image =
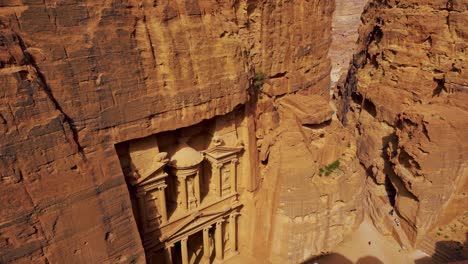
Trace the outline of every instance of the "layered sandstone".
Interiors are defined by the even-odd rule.
[[[331,79],[331,85],[333,88],[343,74],[344,76],[348,69],[350,59],[352,58],[358,36],[358,29],[361,23],[360,18],[365,5],[369,1],[365,0],[336,0],[336,8],[333,15],[332,30],[333,40],[330,47],[329,56],[332,62]]]
[[[332,112],[326,100],[317,96],[289,95],[278,101],[278,111],[262,112],[259,126],[265,129],[257,131],[261,150],[262,163],[261,168],[262,186],[256,198],[258,206],[269,209],[258,211],[256,233],[261,235],[260,238],[266,238],[257,247],[258,253],[269,249],[271,257],[269,261],[273,263],[299,263],[324,252],[330,251],[359,225],[363,216],[362,198],[364,182],[363,171],[355,157],[356,147],[352,135],[352,130],[344,129],[339,121],[332,119]],[[303,105],[302,109],[294,106]],[[341,188],[347,185],[351,188]]]
[[[363,0],[338,1],[338,10],[333,17],[334,1],[309,0],[223,1],[163,1],[141,0],[112,1],[70,0],[30,1],[8,0],[0,4],[0,130],[0,263],[129,263],[160,262],[161,256],[151,247],[191,244],[188,258],[196,261],[206,245],[222,253],[238,254],[274,263],[298,263],[331,250],[358,226],[367,211],[380,232],[394,235],[405,247],[422,246],[446,239],[462,241],[467,228],[462,214],[467,210],[468,102],[466,64],[467,1],[369,1],[362,17],[358,43],[347,75],[339,85],[338,121],[329,100],[330,84],[344,71]],[[233,196],[198,210],[173,211],[163,217],[172,224],[150,231],[156,234],[142,232],[131,186],[149,177],[154,171],[175,173],[162,168],[170,160],[174,161],[181,144],[189,144],[202,178],[211,170],[199,158],[220,145],[231,147],[232,163],[239,166],[232,188],[239,188]],[[214,214],[230,219],[228,223],[210,223],[210,230],[195,225]],[[164,240],[185,227],[197,227],[198,236]],[[456,229],[442,238],[437,230]],[[188,257],[178,248],[177,260]],[[203,188],[211,189],[213,184],[204,183]]]
[[[357,154],[368,173],[368,208],[375,224],[382,232],[393,233],[405,246],[418,246],[432,230],[445,225],[464,214],[468,207],[466,194],[468,173],[467,169],[468,107],[468,82],[466,54],[467,38],[466,31],[467,1],[370,1],[363,15],[358,44],[346,81],[339,92],[342,97],[340,115],[344,123],[357,126]],[[465,238],[457,235],[466,233],[467,224],[460,224],[454,233],[444,238],[463,242]],[[392,189],[396,189],[396,196],[392,197]],[[396,214],[391,216],[392,205]]]
[[[276,96],[303,91],[321,97],[325,106],[328,95],[330,64],[327,54],[331,39],[331,17],[334,2],[324,1],[149,1],[12,1],[0,2],[1,57],[0,134],[1,163],[0,200],[6,207],[2,208],[0,222],[0,261],[15,263],[45,262],[56,263],[114,263],[145,262],[145,254],[132,211],[128,189],[115,148],[116,144],[196,124],[204,120],[231,113],[240,105],[244,105],[246,119],[242,126],[250,132],[245,136],[255,142],[256,123],[262,118],[254,104],[261,93],[272,106]],[[316,210],[322,215],[335,215],[340,226],[341,198],[347,210],[354,210],[355,195],[345,194],[329,198]],[[266,188],[260,181],[255,143],[245,146],[253,165],[247,168],[245,188],[255,197],[254,191]],[[254,253],[253,236],[256,225],[253,220],[242,220],[241,252]],[[278,207],[258,207],[253,203],[245,207],[245,219],[254,219],[269,210],[277,211]],[[260,92],[252,87],[254,75],[263,73],[268,80]],[[324,249],[323,243],[318,243],[314,249],[294,258],[299,260]],[[342,151],[326,154],[323,164],[338,157]],[[278,145],[272,145],[271,160],[279,158]],[[283,248],[292,248],[294,237],[281,242]],[[321,229],[315,229],[314,237],[333,225],[327,224]],[[335,226],[333,232],[344,232],[349,226],[339,228]],[[296,126],[292,134],[297,134],[302,128]],[[269,257],[272,251],[266,250],[264,257]],[[279,163],[283,171],[288,163]],[[270,197],[257,199],[267,203]],[[309,208],[298,215],[309,214]],[[268,233],[278,228],[273,224]]]

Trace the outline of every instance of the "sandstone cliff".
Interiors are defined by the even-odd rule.
[[[467,1],[403,1],[369,1],[363,14],[359,40],[345,83],[340,87],[341,103],[340,119],[346,124],[357,127],[357,154],[369,177],[367,183],[368,192],[367,205],[373,221],[382,232],[393,233],[405,246],[419,246],[423,240],[453,240],[463,242],[468,227],[461,223],[452,234],[435,238],[433,230],[446,225],[465,214],[468,207],[466,194],[467,184],[468,92],[468,80],[466,55],[467,41]],[[402,226],[389,215],[392,205]]]
[[[332,61],[331,82],[333,88],[339,80],[341,76],[346,75],[348,68],[348,66],[353,54],[358,36],[358,29],[361,23],[361,15],[365,5],[369,1],[365,0],[336,0],[336,8],[333,15],[332,32],[333,40],[329,52],[329,56]]]
[[[242,146],[239,192],[242,208],[239,217],[238,245],[240,253],[273,263],[298,263],[331,250],[358,226],[366,211],[382,233],[392,234],[405,246],[423,246],[443,239],[463,241],[466,230],[468,138],[468,83],[466,56],[468,2],[461,0],[415,1],[369,1],[362,16],[359,37],[349,70],[343,77],[334,96],[337,100],[338,118],[329,99],[332,64],[334,82],[345,69],[344,63],[353,47],[354,30],[363,0],[337,1],[338,11],[333,18],[335,1],[307,0],[222,1],[208,0],[111,0],[107,1],[75,0],[0,0],[0,188],[0,263],[144,263],[148,256],[137,225],[125,176],[129,149],[169,150],[176,145],[176,133],[190,135],[194,149],[201,150],[212,144],[210,137],[222,135],[229,144]],[[435,230],[456,229],[445,239]],[[158,139],[155,146],[141,146],[150,137]],[[141,165],[156,158],[142,155]],[[332,20],[338,23],[332,32]]]
[[[238,105],[245,105],[246,124],[255,142],[255,124],[259,116],[254,104],[260,93],[252,87],[254,76],[262,73],[268,80],[261,92],[268,102],[273,102],[273,97],[301,91],[321,97],[326,101],[328,97],[330,63],[327,54],[331,39],[332,1],[146,1],[23,1],[9,0],[0,2],[1,47],[0,142],[0,200],[2,204],[0,223],[0,262],[23,263],[38,262],[59,263],[116,263],[145,262],[145,255],[132,212],[127,188],[114,144],[193,125],[207,119],[232,112]],[[259,183],[258,166],[252,166],[247,190],[254,191],[266,188]],[[256,225],[247,223],[242,245],[248,253],[254,251],[250,230]],[[264,211],[278,208],[258,208],[252,204],[246,219]],[[256,146],[246,146],[255,163],[257,152]],[[284,248],[291,247],[289,239],[284,241]],[[318,244],[311,254],[323,250]],[[324,200],[342,199],[337,197]]]

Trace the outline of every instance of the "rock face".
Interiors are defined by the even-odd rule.
[[[3,90],[0,94],[0,200],[4,206],[0,213],[0,262],[23,263],[37,262],[64,263],[114,263],[145,262],[145,254],[132,211],[128,190],[115,147],[119,143],[193,125],[210,118],[231,113],[238,105],[244,105],[249,137],[255,142],[256,123],[263,119],[262,108],[277,104],[273,97],[298,92],[323,98],[317,106],[327,108],[330,66],[327,54],[331,39],[331,19],[334,6],[333,1],[165,1],[12,1],[1,2],[0,83]],[[335,197],[322,197],[323,202],[316,209],[304,208],[286,215],[306,217],[312,211],[335,217],[334,224],[326,224],[320,231],[333,226],[338,238],[351,226],[340,226],[342,209],[353,210],[355,195],[343,193]],[[243,252],[254,253],[255,247],[250,230],[256,227],[255,216],[263,219],[262,212],[279,210],[278,196],[274,197],[275,207],[256,208],[253,203],[245,207],[247,221],[239,220],[246,229],[241,245]],[[269,187],[261,179],[257,164],[257,150],[254,145],[246,148],[253,165],[248,169],[250,180],[246,188],[257,201],[268,203],[271,199],[260,194]],[[271,159],[286,159],[280,148],[290,148],[289,139],[304,130],[296,125],[275,145],[272,141]],[[292,259],[299,261],[324,249],[321,241],[309,252],[302,252]],[[290,237],[281,243],[281,259],[286,257],[285,249],[293,247],[294,238]],[[252,84],[255,76],[264,75],[268,81],[256,89]],[[337,150],[323,158],[323,164],[337,158],[342,151]],[[277,173],[286,170],[290,165],[281,161],[275,169]],[[355,176],[341,175],[328,192],[332,193],[338,182]],[[301,138],[298,142],[305,154],[309,143]],[[310,199],[321,196],[318,191],[307,195],[307,189],[300,189]],[[327,110],[319,116],[308,119],[320,121],[331,112]],[[297,235],[306,223],[314,220],[299,220]],[[287,125],[293,120],[291,116],[282,118],[282,125]],[[354,224],[359,217],[358,211],[348,222]],[[271,226],[267,234],[286,222]],[[260,96],[264,97],[261,105],[254,104]],[[144,164],[147,157],[135,156]],[[268,258],[273,253],[269,249],[264,252]],[[297,172],[296,179],[307,176]],[[318,228],[309,239],[319,235]]]
[[[299,263],[313,256],[333,249],[346,235],[351,233],[361,221],[363,216],[362,196],[365,178],[361,176],[364,172],[355,158],[356,147],[353,140],[352,130],[345,130],[338,120],[332,120],[330,108],[326,100],[317,96],[307,96],[289,95],[279,100],[278,112],[263,112],[258,125],[264,129],[257,132],[262,153],[267,153],[265,157],[261,156],[263,161],[261,167],[262,186],[256,198],[257,212],[255,233],[264,240],[257,239],[257,253],[268,249],[271,263]],[[308,112],[290,106],[299,104],[304,99],[316,105]],[[268,212],[259,208],[269,208]],[[340,188],[345,185],[351,188]],[[269,148],[268,152],[263,150]]]
[[[350,49],[361,1],[338,1],[339,9],[333,19],[334,1],[310,0],[219,1],[211,0],[122,0],[96,1],[88,0],[0,0],[0,222],[0,263],[160,263],[163,257],[178,261],[199,261],[202,252],[222,260],[224,256],[250,256],[273,263],[299,263],[332,249],[361,222],[366,209],[380,231],[394,234],[404,244],[410,246],[433,240],[435,228],[449,226],[466,231],[465,220],[460,218],[467,207],[468,80],[466,71],[467,1],[370,1],[363,16],[357,47],[345,80],[339,84],[338,120],[329,101],[331,61],[328,56],[332,38],[332,19],[337,20],[335,43],[330,54],[336,67],[333,76],[335,81]],[[389,218],[388,213],[393,206],[396,214]],[[157,211],[166,206],[164,213]]]
[[[331,83],[332,87],[336,84],[342,75],[346,75],[347,70],[355,48],[355,43],[358,37],[358,29],[361,23],[360,18],[365,4],[369,1],[365,0],[336,0],[336,8],[333,15],[332,30],[333,40],[330,47],[329,56],[332,62],[331,79]]]
[[[468,107],[468,79],[466,55],[467,41],[467,1],[403,1],[369,1],[363,14],[358,45],[346,81],[341,87],[341,118],[345,123],[358,126],[357,153],[368,174],[368,209],[376,225],[383,232],[394,232],[404,245],[417,246],[429,236],[435,235],[431,231],[448,224],[464,214],[468,207],[466,194],[468,173],[467,169]],[[467,224],[459,224],[456,233],[444,238],[463,242],[465,238],[457,235],[466,233]],[[389,217],[389,212],[393,205],[397,215]]]

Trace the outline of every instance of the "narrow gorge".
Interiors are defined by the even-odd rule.
[[[468,0],[225,0],[0,0],[0,263],[245,263],[445,263],[468,260],[468,62],[467,58]]]

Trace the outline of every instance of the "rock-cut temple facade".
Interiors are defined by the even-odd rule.
[[[133,208],[134,216],[137,223],[148,263],[221,263],[239,254],[238,219],[241,215],[243,205],[240,199],[239,184],[242,180],[242,165],[241,158],[245,155],[244,143],[233,120],[224,121],[230,117],[219,117],[197,126],[159,134],[145,138],[126,142],[117,147],[126,179]]]

